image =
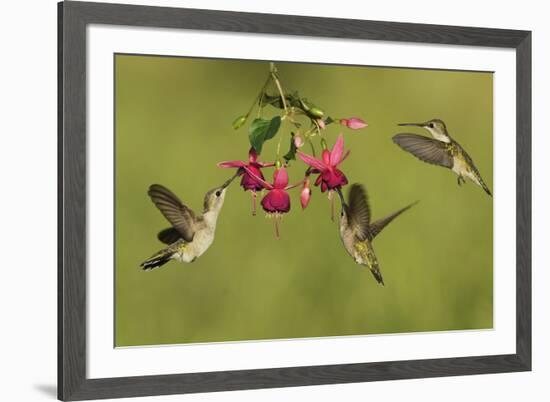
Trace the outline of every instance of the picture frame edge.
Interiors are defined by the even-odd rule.
[[[464,27],[392,22],[370,21],[204,10],[83,2],[58,2],[58,400],[78,400],[206,392],[374,381],[509,372],[530,371],[532,367],[531,286],[531,101],[531,31]],[[138,26],[150,26],[169,11],[203,18],[217,15],[227,19],[242,17],[273,21],[283,17],[310,23],[329,20],[352,25],[354,30],[349,31],[354,39],[406,41],[401,33],[411,29],[418,34],[412,42],[421,42],[432,29],[436,36],[431,43],[512,48],[516,50],[517,154],[517,213],[516,217],[517,243],[516,354],[333,365],[277,368],[98,379],[86,379],[86,129],[86,26],[104,19],[109,23],[128,22],[128,18],[137,18]],[[357,27],[368,27],[368,37],[358,37]],[[151,21],[144,21],[143,12],[156,11]],[[175,17],[170,18],[169,25],[182,24]],[[484,34],[492,38],[486,43],[482,41]],[[392,32],[375,35],[377,30]],[[239,32],[273,33],[244,30]],[[247,384],[243,376],[252,376]],[[450,36],[441,35],[447,31]],[[202,25],[198,29],[208,29]]]
[[[516,174],[516,292],[516,353],[530,371],[532,364],[532,267],[531,255],[532,235],[532,207],[531,203],[532,185],[531,167],[532,163],[532,65],[532,32],[526,31],[521,42],[516,46],[516,141],[517,145],[516,154],[517,169]]]

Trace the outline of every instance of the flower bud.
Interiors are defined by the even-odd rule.
[[[247,115],[243,115],[238,117],[233,121],[232,125],[233,129],[237,130],[238,129],[243,126],[246,121],[248,116]]]
[[[366,122],[361,119],[354,117],[347,119],[340,119],[339,122],[340,124],[345,126],[351,129],[356,130],[364,128],[368,126]]]
[[[309,186],[309,179],[305,180],[303,188],[301,192],[300,200],[302,208],[303,209],[305,209],[308,205],[311,198],[311,190]]]
[[[317,119],[316,121],[320,129],[324,129],[326,128],[326,124],[324,120],[322,119]]]
[[[324,113],[322,110],[312,103],[311,103],[306,99],[300,99],[300,103],[304,111],[310,115],[311,116],[316,118],[320,118],[323,117]]]
[[[306,112],[310,115],[317,118],[322,118],[324,115],[324,111],[319,108],[315,106],[313,106]]]
[[[294,138],[294,144],[296,148],[300,148],[304,145],[304,141],[302,137],[299,135],[295,135]]]

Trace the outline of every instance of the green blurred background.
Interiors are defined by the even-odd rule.
[[[328,198],[315,188],[309,208],[302,212],[299,202],[299,189],[292,190],[292,210],[282,220],[280,241],[275,239],[273,223],[260,211],[256,217],[251,216],[251,197],[235,184],[228,191],[212,247],[192,265],[173,262],[151,272],[143,272],[138,265],[163,246],[156,238],[157,231],[169,226],[146,194],[149,184],[160,183],[174,191],[190,207],[201,212],[204,193],[227,179],[233,171],[215,167],[218,161],[247,158],[249,124],[234,132],[230,122],[247,111],[266,79],[269,67],[267,62],[116,55],[116,101],[116,241],[115,346],[121,346],[452,330],[491,328],[493,324],[493,200],[471,182],[459,188],[456,175],[449,170],[422,163],[396,146],[390,138],[402,130],[396,123],[424,121],[436,117],[444,120],[452,136],[470,153],[487,184],[493,191],[493,83],[492,73],[277,63],[285,91],[296,90],[335,117],[362,117],[370,126],[357,132],[331,124],[324,134],[331,146],[339,131],[345,134],[345,147],[352,152],[341,167],[351,182],[361,182],[367,186],[374,220],[418,199],[420,203],[390,224],[374,242],[386,286],[378,286],[369,271],[356,265],[341,246],[336,223],[330,222]],[[277,138],[265,144],[261,159],[274,160]],[[291,183],[300,180],[305,165],[294,162],[289,169]],[[283,122],[280,133],[286,153],[290,127]],[[271,181],[272,172],[266,169],[266,177]]]

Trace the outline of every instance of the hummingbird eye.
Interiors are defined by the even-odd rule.
[[[218,198],[221,194],[221,191],[218,190],[218,192],[217,190],[215,194]]]
[[[434,123],[430,123],[429,126],[430,128],[434,128]]]

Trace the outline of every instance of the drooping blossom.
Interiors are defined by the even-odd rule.
[[[242,176],[240,184],[243,189],[252,193],[253,205],[252,215],[256,215],[256,199],[257,195],[256,192],[264,188],[263,184],[256,179],[258,178],[262,180],[264,179],[261,168],[274,166],[274,163],[267,163],[259,161],[257,153],[254,148],[250,148],[248,158],[248,162],[240,161],[226,161],[218,163],[218,167],[227,168],[238,168],[238,174]]]
[[[339,189],[349,182],[343,172],[338,169],[338,165],[346,159],[350,152],[343,153],[344,142],[343,135],[340,134],[335,143],[332,150],[324,149],[322,153],[322,161],[298,151],[299,157],[307,164],[311,166],[310,173],[317,173],[319,174],[315,182],[316,187],[320,185],[322,193],[328,190],[328,197],[330,202],[331,218],[334,222],[334,208],[333,191]]]
[[[312,192],[310,186],[310,182],[308,177],[304,182],[304,184],[301,193],[300,200],[302,208],[303,209],[305,209],[308,205],[310,201]]]
[[[290,211],[291,206],[290,197],[287,191],[288,190],[295,187],[301,183],[288,186],[289,177],[284,166],[274,171],[273,185],[258,177],[253,172],[249,171],[250,175],[256,180],[261,183],[268,192],[261,201],[261,204],[268,217],[275,219],[275,227],[276,237],[279,238],[279,222],[282,217],[282,215]],[[248,172],[249,168],[244,167]]]
[[[339,120],[339,123],[351,129],[356,130],[364,128],[368,126],[368,124],[360,118],[353,117],[351,118],[343,118]]]
[[[266,187],[269,191],[264,197],[261,202],[262,206],[267,213],[283,214],[288,212],[290,209],[290,197],[286,190],[287,190],[288,180],[288,175],[285,168],[281,167],[280,169],[275,170],[273,184],[266,183]]]
[[[321,187],[321,191],[323,192],[340,188],[348,183],[348,180],[342,171],[338,169],[338,165],[344,161],[349,154],[349,150],[346,154],[343,153],[344,143],[343,135],[340,134],[331,150],[325,149],[322,153],[322,160],[316,158],[298,151],[297,153],[302,160],[307,164],[312,167],[311,173],[318,173],[319,175],[314,184]]]

